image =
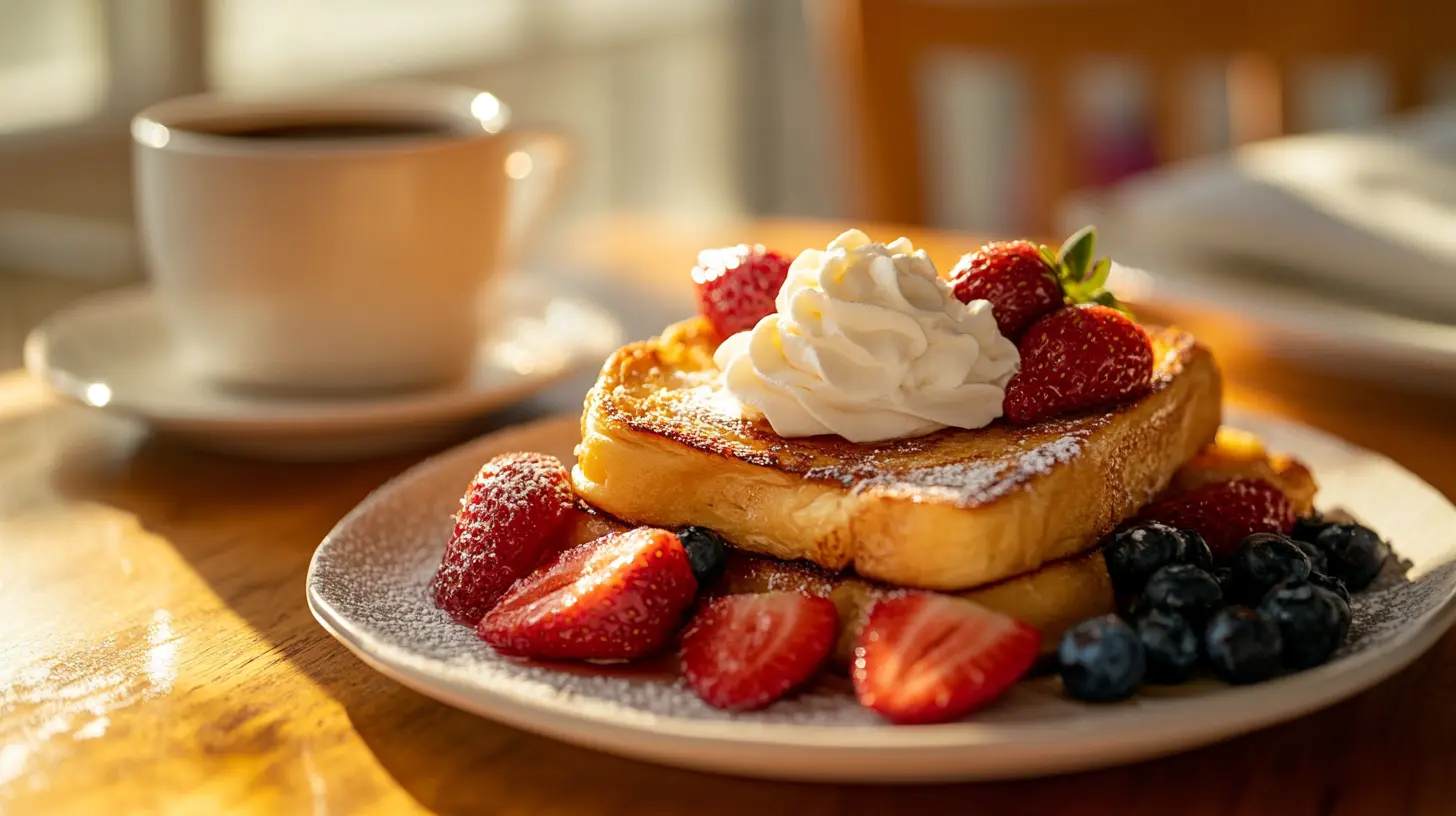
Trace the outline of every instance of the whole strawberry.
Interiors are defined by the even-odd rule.
[[[1140,395],[1150,389],[1153,369],[1153,351],[1147,332],[1123,313],[1095,303],[1064,307],[1038,320],[1026,332],[1017,346],[1021,356],[1021,370],[1009,381],[1003,407],[1007,420],[1021,426],[1068,413],[1111,404]]]
[[[1208,484],[1187,493],[1145,508],[1140,517],[1179,528],[1195,530],[1206,541],[1215,558],[1220,561],[1231,557],[1243,539],[1255,533],[1288,533],[1294,525],[1295,515],[1292,505],[1283,492],[1266,481],[1254,479],[1238,479]]]
[[[691,272],[696,287],[700,313],[707,319],[722,338],[750,329],[762,318],[775,311],[775,299],[787,275],[791,260],[760,245],[741,244],[735,247],[705,250],[699,253],[698,263]]]
[[[437,606],[459,623],[474,625],[516,581],[530,573],[542,559],[565,544],[566,522],[576,502],[566,469],[555,457],[538,453],[512,453],[498,456],[482,467],[465,492],[439,568],[430,586]]]
[[[965,255],[950,273],[954,294],[963,302],[981,299],[991,302],[1000,333],[1015,340],[1036,319],[1068,303],[1094,302],[1114,306],[1115,302],[1104,287],[1111,267],[1108,260],[1093,261],[1096,231],[1087,226],[1070,237],[1057,252],[1026,240],[990,242],[972,254]]]
[[[999,330],[1004,336],[1015,338],[1036,318],[1058,307],[1064,302],[1065,296],[1054,269],[1037,245],[1025,240],[988,243],[974,254],[965,255],[951,271],[953,291],[958,299],[967,303],[978,299],[990,301]]]

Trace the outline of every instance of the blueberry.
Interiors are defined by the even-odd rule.
[[[1145,522],[1115,532],[1104,548],[1105,559],[1109,573],[1118,592],[1127,595],[1137,594],[1151,575],[1163,566],[1184,561],[1186,549],[1185,540],[1176,529],[1156,522]]]
[[[1215,568],[1211,573],[1219,584],[1223,594],[1226,598],[1231,597],[1233,592],[1233,573],[1231,568],[1224,566],[1220,566]]]
[[[1092,702],[1106,702],[1124,699],[1132,695],[1143,681],[1146,665],[1142,645],[1137,633],[1117,616],[1109,615],[1083,621],[1072,627],[1063,636],[1058,647],[1058,662],[1063,683],[1068,695],[1076,699]]]
[[[1328,557],[1325,551],[1308,541],[1290,537],[1291,542],[1309,558],[1313,572],[1328,573]]]
[[[1348,606],[1351,602],[1351,596],[1344,583],[1339,579],[1316,570],[1311,573],[1308,580],[1312,584],[1334,593]]]
[[[1185,559],[1187,563],[1211,573],[1215,567],[1211,550],[1202,536],[1192,529],[1180,528],[1179,532],[1185,542]]]
[[[1279,626],[1266,615],[1246,606],[1229,606],[1217,612],[1209,622],[1204,638],[1204,648],[1210,664],[1216,674],[1229,683],[1240,684],[1260,682],[1273,676],[1280,669],[1283,645]]]
[[[1152,610],[1137,621],[1136,629],[1145,654],[1146,668],[1145,677],[1148,682],[1163,684],[1177,684],[1186,681],[1196,668],[1200,654],[1200,640],[1193,626],[1183,617],[1177,614],[1160,610]]]
[[[1325,527],[1317,536],[1315,544],[1329,554],[1329,574],[1343,581],[1351,591],[1358,592],[1368,586],[1381,570],[1390,553],[1390,548],[1375,532],[1359,524],[1333,524]]]
[[[1284,583],[1270,591],[1259,609],[1278,625],[1281,634],[1283,664],[1290,669],[1300,670],[1326,663],[1348,635],[1350,612],[1348,606],[1334,593],[1305,581]]]
[[[1149,607],[1147,603],[1141,595],[1123,596],[1118,598],[1118,605],[1119,615],[1130,624],[1148,611]]]
[[[727,552],[727,544],[723,538],[713,531],[704,527],[690,526],[680,531],[678,535],[687,555],[692,570],[701,588],[711,587],[721,576],[726,566]]]
[[[1313,543],[1317,534],[1328,524],[1320,513],[1316,511],[1307,516],[1299,517],[1290,532],[1290,537],[1296,540]]]
[[[1201,626],[1216,609],[1223,605],[1223,595],[1219,583],[1212,575],[1197,567],[1185,564],[1166,566],[1156,572],[1146,583],[1142,597],[1147,607],[1182,615],[1195,625]]]
[[[1257,602],[1273,587],[1288,580],[1306,579],[1311,571],[1310,559],[1291,541],[1281,535],[1262,533],[1246,537],[1234,555],[1232,566],[1237,596]]]

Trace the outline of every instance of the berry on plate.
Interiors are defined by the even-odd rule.
[[[1067,630],[1060,641],[1057,654],[1060,673],[1065,691],[1075,699],[1091,702],[1112,702],[1130,697],[1142,683],[1146,672],[1146,659],[1140,636],[1125,622],[1114,614],[1085,620]]]
[[[1260,533],[1249,536],[1241,543],[1231,563],[1235,589],[1241,598],[1256,602],[1277,585],[1289,581],[1302,581],[1308,579],[1312,571],[1310,559],[1294,542],[1278,534]]]
[[[1283,645],[1283,662],[1289,668],[1297,671],[1326,663],[1344,641],[1350,627],[1351,613],[1348,605],[1334,593],[1308,582],[1293,581],[1274,588],[1263,600],[1259,609],[1279,626]]]
[[[1343,581],[1316,570],[1311,573],[1308,580],[1312,584],[1327,590],[1333,593],[1348,605],[1351,603],[1351,595]]]
[[[698,526],[689,526],[677,533],[686,552],[694,574],[701,589],[710,589],[722,575],[726,567],[728,546],[725,540],[715,532],[707,528]]]
[[[1012,424],[1025,425],[1064,414],[1113,404],[1145,393],[1150,388],[1154,362],[1152,346],[1146,331],[1122,312],[1097,304],[1066,306],[1035,321],[1018,342],[1022,368],[1008,383],[1004,404],[1005,415]]]
[[[1330,524],[1320,531],[1314,541],[1315,546],[1327,553],[1331,576],[1342,580],[1351,591],[1360,591],[1367,587],[1379,573],[1391,552],[1389,546],[1373,531],[1359,524]]]
[[[1200,568],[1187,564],[1173,564],[1160,569],[1149,578],[1143,591],[1143,601],[1148,608],[1161,610],[1182,616],[1195,625],[1201,626],[1215,610],[1223,604],[1223,596],[1221,586],[1214,576]]]
[[[1171,564],[1183,563],[1187,556],[1187,540],[1178,530],[1157,522],[1142,522],[1115,532],[1104,546],[1104,555],[1109,574],[1117,591],[1127,596],[1139,594],[1150,577],[1160,569]]]
[[[1038,656],[1042,637],[1033,627],[969,601],[936,594],[914,592],[882,599],[871,606],[863,629],[857,638],[850,672],[858,700],[865,706],[896,723],[935,723],[957,719],[1000,696],[1024,675]]]
[[[766,707],[813,675],[828,655],[837,637],[837,611],[832,601],[797,592],[771,592],[720,597],[709,602],[697,613],[681,638],[681,665],[689,685],[700,698],[719,709],[750,710]]]
[[[481,620],[477,630],[481,638],[502,653],[545,659],[635,659],[658,651],[666,645],[682,623],[684,611],[693,600],[697,586],[687,555],[676,534],[660,529],[642,528],[611,534],[563,552],[543,568],[515,585]]]
[[[1210,573],[1214,571],[1214,562],[1211,550],[1206,542],[1197,531],[1185,528],[1178,531],[1187,544],[1186,562]]]
[[[1135,621],[1135,627],[1144,650],[1146,665],[1145,678],[1147,682],[1159,684],[1179,684],[1189,679],[1197,665],[1201,654],[1200,639],[1193,626],[1180,614],[1154,609]]]
[[[1325,520],[1322,513],[1315,511],[1308,515],[1297,518],[1289,533],[1293,539],[1310,543],[1314,542],[1317,535],[1326,527],[1333,523]]]
[[[722,338],[753,328],[759,320],[775,311],[775,299],[787,276],[791,260],[760,245],[741,244],[735,247],[700,251],[697,265],[692,271],[700,311]]]
[[[1229,606],[1216,613],[1209,623],[1204,636],[1205,653],[1216,674],[1227,682],[1237,684],[1261,682],[1275,675],[1280,669],[1283,644],[1279,626],[1265,614],[1245,606]]]
[[[1116,307],[1116,301],[1104,287],[1111,267],[1109,260],[1094,261],[1095,231],[1087,226],[1070,237],[1057,252],[1025,240],[1001,241],[986,244],[976,252],[963,256],[950,273],[954,295],[964,303],[979,299],[991,302],[1000,333],[1014,340],[1036,319],[1061,307],[1066,303],[1096,303]]]
[[[474,626],[507,590],[565,542],[563,527],[576,502],[567,471],[557,458],[537,453],[510,453],[495,457],[480,470],[466,490],[432,588],[436,605],[460,623]]]
[[[1243,540],[1254,533],[1286,533],[1295,521],[1294,511],[1286,495],[1268,482],[1251,479],[1238,479],[1224,482],[1211,483],[1184,494],[1146,508],[1141,518],[1159,521],[1172,526],[1194,530],[1206,541],[1215,559],[1221,561],[1229,559]]]
[[[1330,571],[1328,554],[1310,542],[1291,536],[1288,540],[1305,554],[1311,563],[1312,572],[1328,574]]]

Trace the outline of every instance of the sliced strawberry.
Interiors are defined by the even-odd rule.
[[[760,245],[741,245],[734,247],[702,251],[691,274],[697,290],[700,312],[707,319],[722,338],[750,329],[761,319],[776,310],[775,299],[786,278],[790,263],[789,259]]]
[[[857,639],[851,677],[860,702],[896,723],[931,723],[955,720],[1001,695],[1028,671],[1040,652],[1041,637],[1033,627],[969,601],[932,593],[910,593],[878,601],[871,609],[864,628]]]
[[[1294,525],[1296,516],[1291,502],[1281,490],[1266,481],[1254,479],[1238,479],[1204,485],[1187,493],[1145,508],[1140,517],[1164,523],[1174,527],[1194,530],[1206,541],[1215,558],[1221,560],[1231,557],[1243,539],[1255,533],[1288,533]]]
[[[1021,369],[1008,384],[1004,405],[1004,414],[1012,424],[1025,425],[1064,414],[1109,405],[1140,395],[1150,389],[1154,360],[1151,342],[1145,330],[1121,312],[1102,305],[1084,304],[1062,308],[1038,320],[1025,332],[1018,346],[1021,356]]]
[[[988,243],[975,253],[965,255],[950,273],[954,293],[960,301],[986,300],[991,302],[999,330],[1004,336],[1015,338],[1035,319],[1061,306],[1065,297],[1054,268],[1045,257],[1041,248],[1029,241],[1019,240]]]
[[[676,534],[655,528],[639,528],[627,532],[610,534],[561,553],[556,559],[512,588],[480,622],[477,631],[481,638],[502,653],[546,659],[633,659],[656,652],[666,645],[682,623],[684,610],[693,599],[697,585],[687,556]]]
[[[750,710],[765,707],[813,675],[826,658],[837,636],[837,611],[832,601],[796,592],[771,592],[721,597],[709,602],[694,618],[682,638],[681,664],[687,681],[698,696],[715,707],[732,710]]]
[[[548,555],[564,544],[564,524],[576,501],[566,469],[557,458],[537,453],[512,453],[498,456],[482,467],[465,492],[439,568],[431,584],[435,602],[457,622],[473,626],[514,582],[531,572]]]

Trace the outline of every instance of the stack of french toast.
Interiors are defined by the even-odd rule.
[[[738,709],[766,706],[828,664],[849,667],[861,702],[899,723],[951,720],[994,698],[1057,645],[1069,692],[1084,699],[1122,699],[1147,675],[1185,679],[1197,660],[1222,652],[1264,664],[1220,675],[1253,682],[1289,666],[1290,647],[1278,640],[1282,613],[1299,623],[1328,613],[1318,659],[1326,660],[1349,630],[1348,592],[1313,566],[1364,576],[1384,545],[1368,529],[1321,522],[1313,513],[1316,482],[1303,464],[1221,424],[1221,377],[1210,351],[1181,329],[1141,325],[1105,290],[1111,264],[1093,258],[1093,233],[1084,229],[1057,250],[1023,241],[992,243],[963,258],[948,280],[906,240],[877,245],[856,230],[792,260],[754,245],[703,252],[694,271],[701,313],[611,354],[584,403],[574,469],[531,453],[489,462],[469,487],[433,588],[437,603],[502,653],[547,659],[625,660],[677,648],[688,684],[713,706]],[[1354,567],[1292,538],[1297,527],[1328,551],[1358,537],[1368,557]],[[1285,593],[1266,611],[1248,609],[1273,592]]]
[[[698,317],[668,327],[661,336],[622,348],[610,357],[585,402],[573,484],[580,497],[603,515],[582,519],[579,537],[586,540],[626,522],[672,528],[703,526],[722,534],[733,546],[718,593],[745,593],[793,589],[826,595],[836,602],[843,624],[835,656],[847,661],[857,622],[871,601],[903,587],[953,593],[1029,623],[1040,631],[1049,650],[1076,621],[1115,610],[1114,593],[1098,542],[1145,507],[1213,482],[1245,478],[1269,480],[1284,491],[1300,516],[1311,511],[1316,488],[1311,473],[1294,458],[1267,453],[1257,438],[1228,428],[1221,433],[1221,380],[1212,355],[1185,331],[1150,328],[1156,362],[1153,389],[1140,398],[1111,408],[1022,427],[999,424],[976,430],[954,430],[867,447],[831,437],[781,439],[766,424],[737,417],[714,403],[719,373],[712,358],[719,339],[705,318]]]

